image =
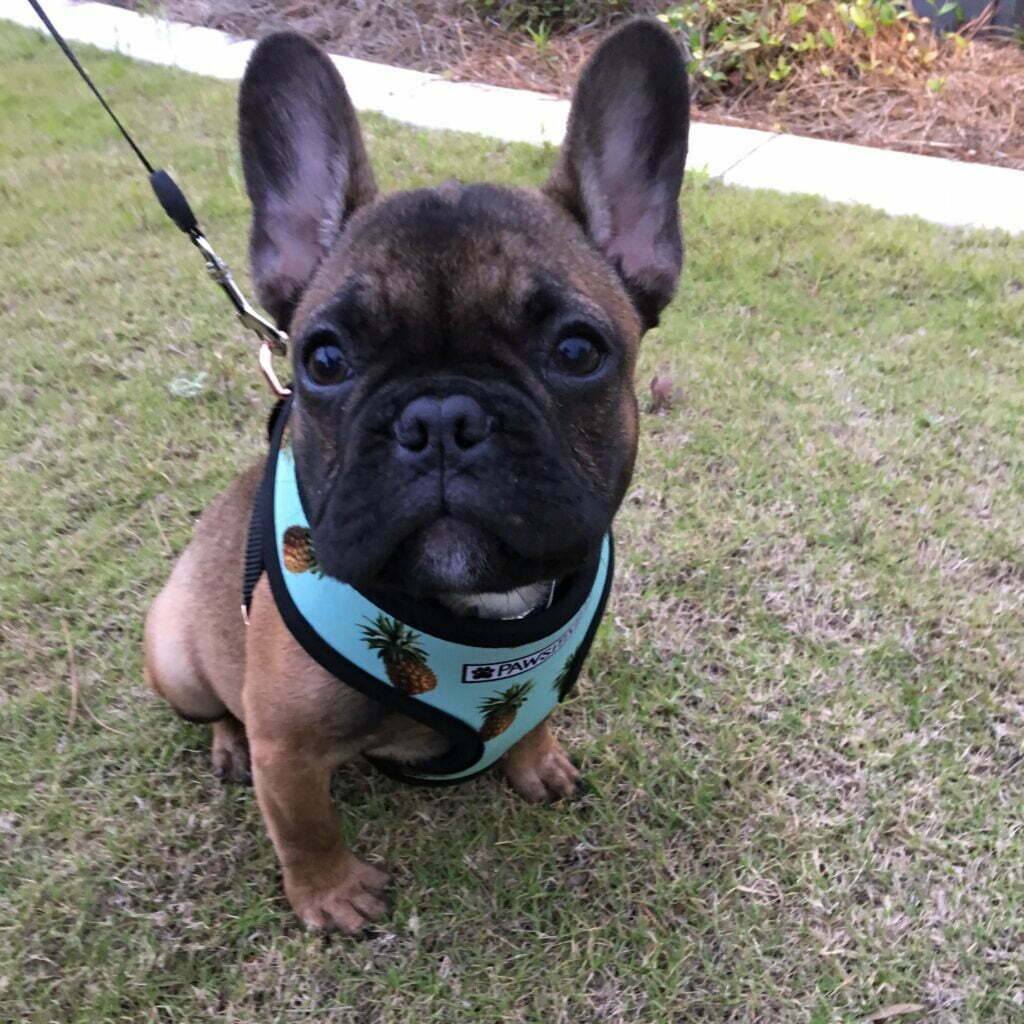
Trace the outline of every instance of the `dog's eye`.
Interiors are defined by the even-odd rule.
[[[310,341],[305,359],[306,369],[314,383],[323,386],[328,386],[342,383],[352,375],[351,367],[345,359],[336,337],[332,332],[323,331],[314,336]]]
[[[559,372],[575,376],[584,376],[595,372],[603,361],[603,353],[595,343],[586,338],[577,336],[569,336],[559,341],[552,354],[552,360],[555,367]]]

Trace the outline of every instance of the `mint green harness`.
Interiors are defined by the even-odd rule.
[[[274,599],[285,623],[306,652],[341,681],[390,708],[429,725],[450,739],[449,751],[432,761],[409,766],[372,759],[386,773],[415,783],[448,784],[463,781],[489,768],[516,742],[543,721],[574,686],[603,612],[612,576],[613,549],[610,534],[604,538],[598,556],[572,580],[560,586],[551,607],[520,620],[502,621],[458,618],[432,602],[391,604],[377,603],[359,589],[322,574],[317,567],[290,446],[279,444],[288,410],[287,404],[272,427],[271,453],[254,512],[246,574],[246,605],[259,569],[267,571]]]

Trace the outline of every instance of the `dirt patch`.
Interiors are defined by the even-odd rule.
[[[848,77],[788,84],[784,89],[753,87],[722,99],[696,94],[693,113],[696,120],[756,128],[1024,169],[1024,47],[1011,41],[974,39],[969,47],[946,62],[889,83]],[[509,30],[481,17],[461,0],[417,0],[405,4],[367,0],[163,0],[166,16],[252,38],[287,27],[300,31],[335,53],[442,74],[455,81],[476,81],[569,96],[582,65],[608,26],[595,24],[536,40],[520,29]],[[133,9],[151,9],[148,0],[122,0],[118,5]],[[666,3],[633,4],[654,14]],[[943,84],[937,92],[928,87],[939,77]]]

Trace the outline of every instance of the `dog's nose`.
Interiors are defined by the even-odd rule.
[[[403,410],[395,425],[395,436],[401,448],[407,453],[419,455],[436,448],[465,452],[480,445],[491,433],[492,421],[477,401],[466,395],[456,395],[443,398],[424,396],[415,399]]]

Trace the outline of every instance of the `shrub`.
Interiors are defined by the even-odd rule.
[[[634,13],[648,13],[653,5],[632,0],[465,0],[481,16],[495,20],[505,28],[520,27],[544,27],[557,30],[564,28],[606,24],[618,17]]]
[[[696,93],[709,99],[762,86],[775,87],[797,80],[829,80],[840,76],[865,79],[919,79],[939,58],[966,48],[967,39],[958,33],[935,33],[927,19],[892,0],[802,0],[798,2],[759,0],[689,0],[658,15],[663,22],[684,36],[690,51],[690,69]],[[957,5],[949,2],[939,13],[957,9]]]

